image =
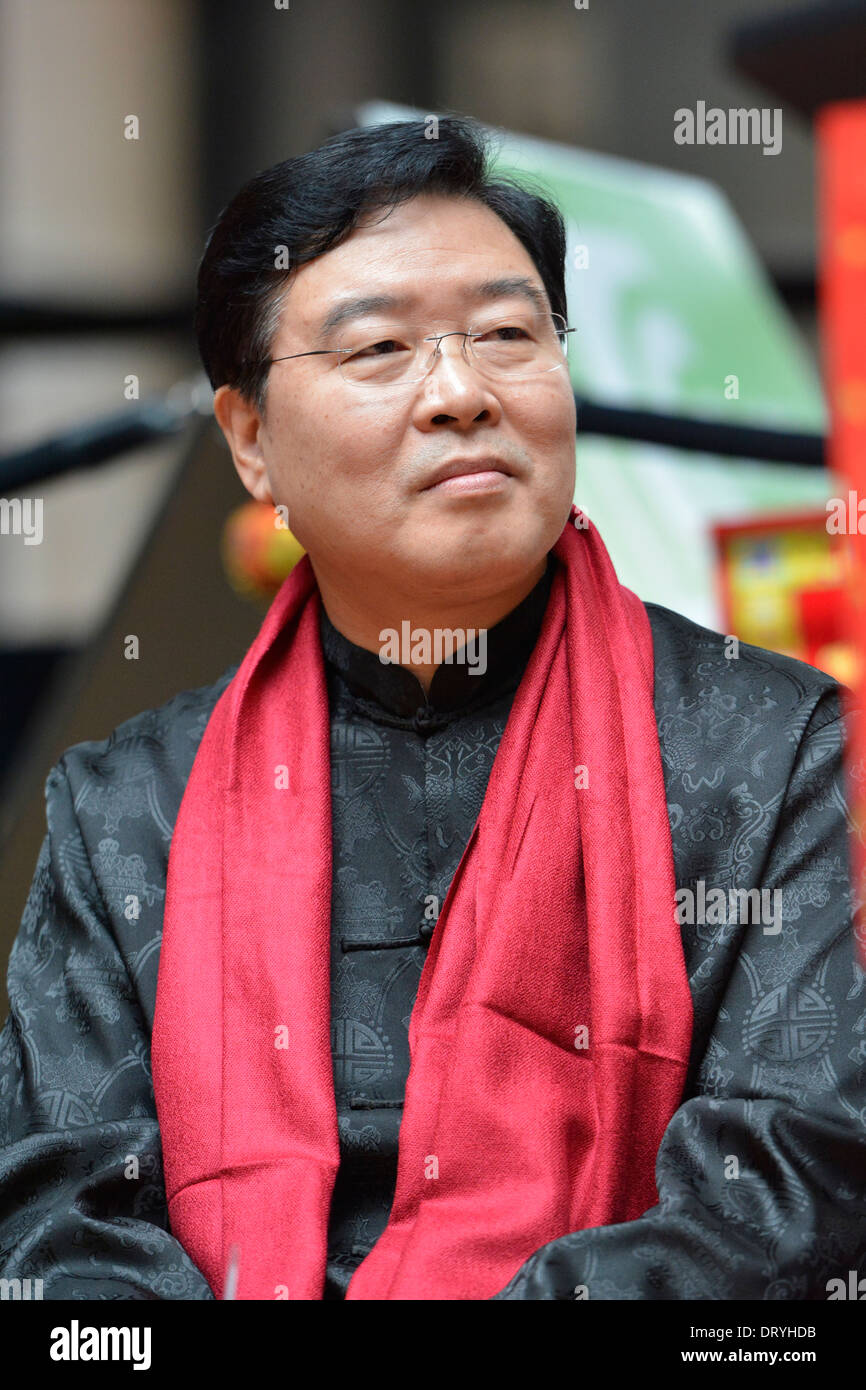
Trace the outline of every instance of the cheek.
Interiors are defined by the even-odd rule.
[[[351,488],[357,482],[370,479],[389,470],[405,436],[410,413],[408,405],[374,401],[349,395],[350,387],[342,386],[339,391],[312,392],[300,397],[286,415],[285,436],[289,449],[294,442],[298,456],[318,462],[317,475],[330,478],[332,484]]]
[[[537,447],[556,449],[574,446],[576,425],[576,413],[574,400],[570,385],[566,383],[536,384],[532,390],[514,400],[512,416],[515,426],[525,438]]]

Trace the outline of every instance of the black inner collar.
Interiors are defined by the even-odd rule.
[[[350,690],[359,697],[372,700],[395,715],[410,718],[422,712],[453,711],[488,702],[510,686],[518,684],[539,635],[558,561],[550,551],[545,573],[532,590],[513,610],[487,631],[486,671],[473,674],[470,664],[443,662],[435,670],[428,697],[417,675],[403,666],[382,662],[377,654],[352,642],[334,627],[320,602],[320,633],[323,655],[327,666],[338,673]]]

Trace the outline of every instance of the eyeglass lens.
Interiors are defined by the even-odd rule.
[[[513,314],[492,324],[473,327],[464,335],[445,333],[442,338],[463,336],[463,351],[479,371],[494,377],[522,377],[542,374],[565,364],[567,338],[564,319],[557,315]],[[418,381],[424,378],[440,348],[435,336],[414,327],[381,325],[341,335],[338,362],[343,377],[352,384],[371,385]]]

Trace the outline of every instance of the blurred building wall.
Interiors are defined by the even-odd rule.
[[[197,254],[199,113],[196,11],[190,0],[41,0],[2,0],[0,24],[0,298],[23,308],[109,314],[116,311],[156,312],[189,292]],[[0,536],[0,642],[7,646],[84,642],[98,629],[177,464],[177,447],[172,445],[139,451],[114,465],[44,482],[26,493],[43,499],[43,543],[32,546],[16,535]],[[190,345],[146,331],[133,335],[31,336],[7,340],[0,354],[0,452],[97,416],[124,408],[128,377],[136,376],[141,398],[167,388],[195,364]],[[130,115],[139,118],[138,139],[126,139]]]

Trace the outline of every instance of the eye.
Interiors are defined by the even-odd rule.
[[[530,336],[526,329],[517,324],[499,325],[483,334],[477,335],[479,341],[498,342],[509,342],[527,340]]]
[[[376,341],[348,351],[347,358],[379,357],[392,355],[406,346],[394,338],[389,338]]]

